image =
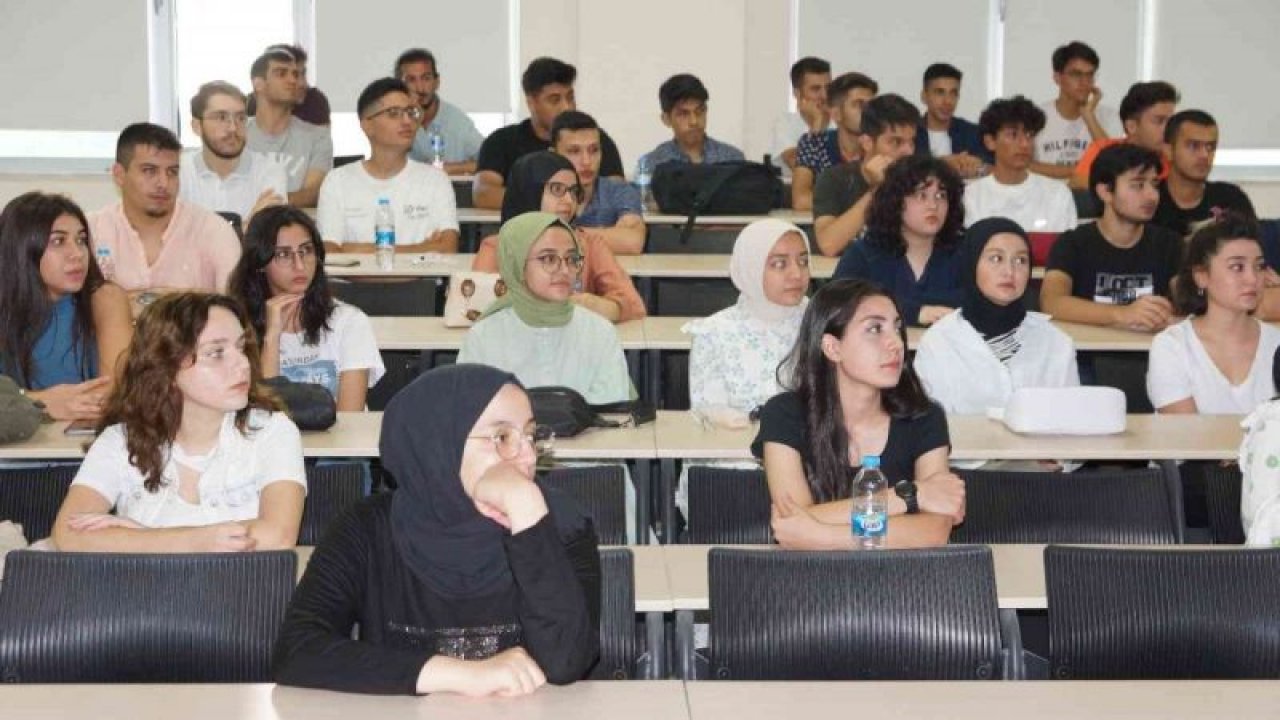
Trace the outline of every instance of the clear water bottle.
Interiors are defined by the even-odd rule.
[[[389,198],[385,197],[378,197],[375,218],[375,261],[379,270],[388,271],[394,269],[394,264],[396,237],[394,216]]]
[[[441,133],[435,129],[431,129],[429,136],[429,142],[431,153],[431,164],[437,168],[443,170],[445,162],[444,157],[445,141]]]
[[[852,493],[851,527],[856,547],[860,549],[880,549],[884,547],[888,526],[888,482],[880,468],[880,456],[864,455],[862,467],[854,479]]]
[[[640,193],[643,208],[646,212],[654,210],[654,201],[652,195],[651,186],[653,167],[650,159],[648,155],[643,155],[638,160],[635,180],[635,184]]]
[[[115,271],[114,260],[110,248],[103,246],[98,246],[95,251],[96,259],[99,269],[107,281],[113,280]]]

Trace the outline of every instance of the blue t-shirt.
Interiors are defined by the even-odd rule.
[[[882,249],[868,237],[851,244],[843,254],[833,274],[833,278],[858,278],[872,281],[886,289],[895,299],[905,325],[917,325],[921,308],[926,305],[937,305],[955,308],[962,302],[962,290],[959,282],[957,254],[954,247],[935,247],[926,264],[923,274],[917,279],[905,255],[893,250]]]
[[[33,376],[26,385],[33,390],[43,390],[57,385],[80,383],[97,376],[97,349],[94,343],[74,340],[76,314],[73,295],[66,295],[54,304],[50,318],[32,350],[32,364]],[[6,360],[0,359],[0,368],[5,374],[16,377],[17,369]]]
[[[620,179],[608,177],[599,177],[596,181],[594,191],[590,200],[575,219],[575,224],[586,227],[614,227],[623,215],[630,214],[642,215],[642,204],[639,192],[635,187]]]

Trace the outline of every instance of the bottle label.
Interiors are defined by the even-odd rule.
[[[852,515],[853,534],[858,537],[876,537],[885,535],[887,531],[887,513],[878,511]]]
[[[388,247],[395,245],[395,233],[393,229],[385,228],[375,230],[375,246]]]

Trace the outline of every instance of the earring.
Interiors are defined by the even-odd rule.
[[[1203,287],[1198,287],[1197,290],[1197,294],[1198,296],[1203,297],[1205,293],[1205,291]]]

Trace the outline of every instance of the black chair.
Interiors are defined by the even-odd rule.
[[[1204,483],[1208,529],[1213,543],[1243,545],[1247,539],[1242,524],[1241,510],[1242,496],[1242,475],[1238,466],[1224,467],[1217,463],[1205,463],[1201,469]]]
[[[237,213],[226,211],[216,212],[231,225],[238,238],[243,241],[244,233],[244,225],[241,216]]]
[[[1063,547],[1052,546],[1045,550],[1045,565],[1052,677],[1058,679],[1093,679],[1280,678],[1280,549],[1163,550]]]
[[[669,351],[661,353],[661,394],[660,401],[662,409],[671,410],[690,410],[689,365],[689,352],[681,352]]]
[[[713,678],[735,680],[780,680],[997,679],[1001,677],[1001,637],[991,548],[976,546],[954,546],[927,550],[892,550],[857,552],[789,552],[714,548],[709,553],[710,659]]]
[[[600,630],[600,658],[589,675],[590,679],[628,680],[641,677],[638,664],[640,654],[636,631],[634,575],[634,561],[632,552],[624,547],[599,550],[602,574]]]
[[[356,154],[358,155],[347,155],[335,156],[333,159],[333,166],[335,169],[349,164],[363,160],[365,156]]]
[[[1081,365],[1091,368],[1094,381],[1086,384],[1113,387],[1121,390],[1126,396],[1126,413],[1131,414],[1149,414],[1155,412],[1147,394],[1146,379],[1148,368],[1148,353],[1118,352],[1099,351],[1081,354]]]
[[[443,282],[438,278],[426,277],[400,282],[354,282],[331,280],[330,287],[335,297],[359,308],[370,316],[390,316],[395,317],[418,316],[437,316],[443,311]]]
[[[649,228],[645,248],[646,253],[687,254],[731,254],[737,237],[741,231],[741,227],[708,227],[696,226],[687,242],[681,243],[680,238],[683,229],[683,225],[654,225]]]
[[[9,520],[22,525],[24,535],[30,542],[49,537],[58,511],[79,468],[78,464],[25,468],[0,468],[0,520]]]
[[[773,542],[770,523],[770,498],[764,472],[759,470],[742,470],[692,465],[689,470],[686,482],[688,516],[680,541],[686,544],[769,544]]]
[[[392,397],[416,378],[422,370],[420,358],[420,353],[405,351],[380,351],[386,373],[368,392],[366,399],[366,406],[371,411],[384,411]]]
[[[728,279],[655,278],[651,279],[655,295],[653,314],[660,316],[679,316],[706,317],[735,304],[739,293]]]
[[[626,490],[626,478],[622,467],[617,465],[602,465],[598,466],[555,468],[543,474],[540,481],[543,486],[557,490],[577,500],[592,518],[599,542],[605,545],[627,545],[625,496]]]
[[[271,681],[270,661],[273,644],[296,581],[296,554],[291,551],[201,554],[113,554],[19,551],[8,554],[0,597],[0,671],[5,682],[36,683],[188,683],[199,682],[238,683]]]
[[[471,181],[463,181],[456,178],[452,178],[452,186],[454,191],[456,208],[474,208],[473,186]]]
[[[1077,213],[1078,219],[1093,219],[1100,218],[1102,214],[1102,206],[1089,190],[1073,189],[1072,194]]]
[[[974,470],[958,472],[966,481],[966,521],[952,530],[951,540],[960,543],[1087,543],[1110,544],[1174,544],[1182,540],[1181,488],[1159,469],[1116,471],[1084,471],[1073,473],[1028,473]]]
[[[309,465],[306,470],[307,480],[307,492],[297,545],[313,546],[318,544],[329,524],[348,508],[363,498],[365,480],[364,467],[361,463],[350,462],[324,465]]]

